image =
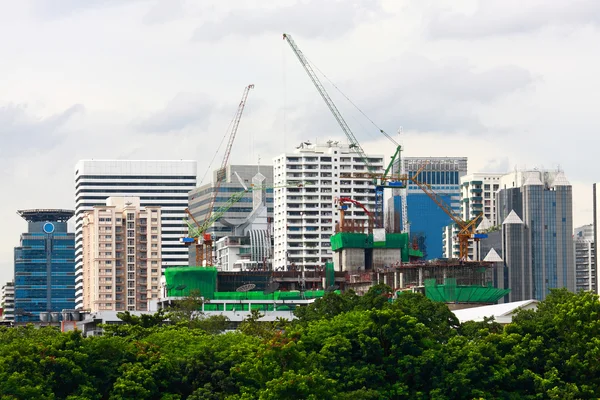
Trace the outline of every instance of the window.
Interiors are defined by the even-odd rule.
[[[105,289],[108,290],[112,290],[112,286],[105,286]]]
[[[152,235],[151,238],[153,240],[158,240],[158,236],[156,235]]]

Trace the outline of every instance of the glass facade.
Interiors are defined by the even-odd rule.
[[[65,309],[75,309],[75,234],[67,232],[67,222],[53,221],[35,222],[29,221],[29,232],[21,235],[20,245],[14,249],[15,299],[15,322],[40,322],[40,312],[59,312]]]

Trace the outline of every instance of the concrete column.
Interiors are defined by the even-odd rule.
[[[418,280],[419,284],[419,286],[423,286],[423,267],[419,267],[418,272],[419,276]]]

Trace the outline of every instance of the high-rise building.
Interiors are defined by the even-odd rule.
[[[274,268],[286,268],[292,264],[298,267],[312,268],[321,267],[334,259],[329,241],[339,217],[334,205],[335,197],[348,197],[363,204],[369,209],[375,209],[375,188],[371,179],[367,177],[368,168],[359,154],[348,146],[337,142],[329,141],[324,144],[301,143],[294,153],[282,154],[274,159],[273,171],[275,188],[274,193]],[[365,221],[369,218],[362,209],[353,205],[345,213],[345,218]],[[375,172],[383,173],[383,155],[368,155],[368,161]],[[297,183],[304,183],[303,187],[276,187],[283,185],[292,185]]]
[[[111,196],[140,197],[140,207],[161,207],[161,255],[162,267],[188,265],[188,248],[179,241],[188,232],[182,220],[187,217],[185,210],[188,205],[188,193],[196,187],[197,161],[137,161],[115,160],[81,160],[76,165],[75,172],[76,204],[76,298],[77,308],[83,308],[83,251],[82,242],[83,212],[92,210],[94,206],[105,206],[106,199]]]
[[[14,321],[14,310],[15,294],[14,281],[6,282],[2,287],[2,321]]]
[[[75,213],[70,210],[60,210],[40,209],[18,211],[19,215],[28,222],[28,230],[20,236],[20,245],[14,250],[14,275],[15,279],[14,292],[15,322],[39,322],[41,312],[59,312],[65,309],[73,309],[75,305],[75,235],[68,232],[67,222]]]
[[[593,225],[593,237],[594,243],[598,243],[600,239],[600,188],[597,188],[598,183],[594,183],[593,186]],[[596,293],[600,293],[600,269],[597,268],[595,277],[597,284]],[[597,252],[594,252],[594,265],[599,265],[598,254]]]
[[[496,219],[496,198],[495,194],[500,188],[500,180],[506,173],[475,173],[463,176],[460,180],[461,192],[461,212],[463,220],[470,220],[480,215],[483,220],[484,216],[489,222],[493,226],[499,225]]]
[[[576,291],[592,291],[596,292],[597,288],[596,273],[594,231],[594,224],[589,224],[574,229],[574,245],[575,267],[575,279]]]
[[[268,187],[273,185],[273,167],[269,165],[228,165],[222,170],[214,170],[213,175],[213,181],[192,190],[189,194],[189,210],[198,223],[202,224],[206,218],[211,206],[218,180],[221,180],[219,191],[212,208],[213,213],[227,205],[231,196],[255,185],[255,186]],[[253,191],[249,191],[238,201],[230,206],[220,219],[213,223],[206,232],[211,234],[215,243],[220,239],[229,236],[245,236],[244,228],[254,210],[253,202],[258,194]],[[265,189],[264,201],[266,206],[266,217],[270,220],[273,215],[273,188]],[[189,265],[195,265],[195,246],[189,246]],[[217,260],[220,258],[217,253]]]
[[[444,247],[443,236],[444,228],[452,222],[451,218],[425,193],[415,183],[409,182],[407,190],[407,214],[410,230],[411,242],[418,244],[419,248],[423,253],[425,259],[432,259],[444,257]],[[409,176],[414,176],[418,170],[423,169],[416,179],[431,186],[432,190],[460,216],[461,212],[460,196],[461,192],[461,178],[467,174],[467,157],[403,157],[404,169]],[[387,211],[394,216],[387,219],[393,222],[394,226],[403,230],[401,214],[401,195],[395,195]],[[398,162],[394,165],[394,171],[400,171],[400,166]]]
[[[149,300],[158,299],[161,270],[161,207],[141,207],[139,197],[109,197],[104,206],[94,206],[91,211],[86,211],[83,216],[82,238],[83,256],[83,308],[92,311],[149,311]]]
[[[544,300],[551,288],[566,288],[571,291],[575,291],[575,272],[573,248],[572,188],[562,171],[519,171],[513,174],[508,174],[501,178],[501,188],[497,195],[497,221],[503,221],[503,259],[507,268],[509,287],[511,288],[510,301],[516,301],[532,299]]]

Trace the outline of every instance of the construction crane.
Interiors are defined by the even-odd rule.
[[[205,262],[208,263],[212,261],[213,240],[211,235],[207,231],[212,225],[215,222],[223,216],[233,205],[239,201],[248,193],[254,190],[265,190],[279,188],[291,188],[304,187],[306,183],[297,183],[293,184],[270,186],[250,186],[239,192],[234,193],[225,204],[218,208],[216,211],[212,212],[210,218],[204,220],[202,224],[197,221],[188,208],[185,211],[191,219],[183,219],[188,228],[188,236],[181,238],[180,242],[188,246],[195,245],[196,249],[196,266],[203,266]]]
[[[368,224],[368,233],[372,233],[374,219],[372,213],[360,202],[350,198],[346,197],[335,198],[335,203],[339,204],[340,216],[340,225],[339,227],[341,232],[345,232],[348,227],[345,220],[345,212],[348,208],[349,203],[357,206],[364,210],[365,214],[369,217]]]
[[[453,221],[458,227],[459,231],[457,235],[459,243],[459,259],[462,261],[468,261],[469,243],[472,238],[476,241],[480,239],[475,235],[476,223],[482,214],[477,215],[476,217],[469,221],[463,220],[431,187],[429,184],[421,182],[417,179],[420,174],[429,162],[425,162],[412,177],[399,177],[402,179],[409,179],[413,182],[439,206]]]
[[[365,152],[358,141],[317,76],[308,60],[296,44],[291,35],[283,33],[283,39],[287,41],[296,56],[304,68],[309,77],[348,139],[350,149],[353,149],[359,155],[369,171],[368,176],[375,182],[375,224],[377,228],[383,228],[383,216],[384,208],[383,203],[384,187],[400,188],[401,182],[388,182],[389,177],[388,174],[395,158],[401,151],[401,146],[396,142],[386,133],[380,129],[380,132],[390,139],[397,147],[396,152],[386,171],[383,175],[377,173],[376,169],[372,166]]]
[[[239,125],[247,99],[250,90],[254,88],[253,83],[245,87],[242,97],[231,125],[231,130],[221,166],[217,172],[214,193],[209,204],[208,211],[202,224],[198,223],[187,208],[186,211],[193,221],[197,228],[199,233],[191,237],[181,239],[185,245],[196,244],[196,262],[197,266],[202,265],[204,260],[208,261],[212,259],[212,239],[210,235],[204,233],[222,214],[213,219],[213,210],[220,188],[222,182],[226,176],[226,167],[231,153],[232,147]],[[235,200],[236,194],[229,199],[228,203],[219,209],[220,211],[224,206],[228,208],[240,199],[243,195]]]

